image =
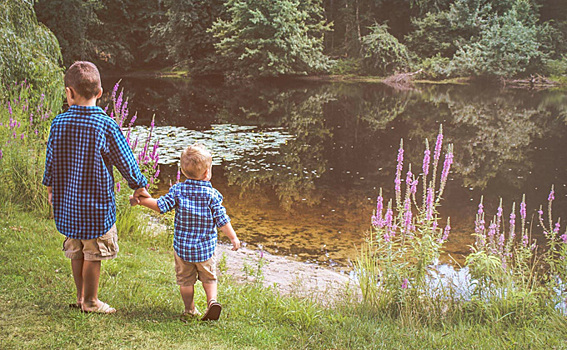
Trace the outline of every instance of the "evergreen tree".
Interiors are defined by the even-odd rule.
[[[323,33],[329,29],[323,18],[323,10],[319,0],[306,0],[302,1],[294,0],[268,1],[260,0],[227,0],[226,7],[228,15],[228,20],[219,19],[212,25],[211,32],[219,41],[215,46],[219,54],[226,62],[228,70],[233,74],[240,76],[270,76],[304,74],[320,71],[325,71],[329,66],[329,60],[323,53]]]

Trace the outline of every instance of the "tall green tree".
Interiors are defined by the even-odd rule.
[[[38,22],[32,5],[26,1],[12,0],[0,1],[0,82],[2,86],[27,80],[35,90],[48,94],[55,98],[62,97],[62,82],[61,53],[57,40],[51,31]],[[0,94],[6,89],[1,89]]]
[[[194,74],[208,74],[218,70],[215,51],[213,34],[208,31],[215,19],[223,17],[224,11],[223,0],[202,1],[198,0],[165,0],[164,5],[166,9],[164,20],[153,27],[152,36],[165,43],[168,58],[178,65],[186,67]]]
[[[228,15],[228,20],[220,19],[214,22],[211,31],[219,42],[215,44],[218,53],[226,62],[228,70],[233,74],[240,76],[270,76],[304,74],[326,70],[329,66],[329,60],[323,53],[323,33],[330,29],[323,17],[323,9],[319,0],[286,0],[276,1],[254,0],[227,0],[226,7]]]
[[[101,67],[107,69],[127,70],[151,65],[164,66],[165,54],[164,45],[160,41],[151,39],[151,27],[158,24],[163,16],[161,0],[147,0],[143,1],[125,0],[36,0],[35,7],[39,20],[50,28],[55,34],[61,44],[61,49],[66,67],[77,60],[89,60]]]

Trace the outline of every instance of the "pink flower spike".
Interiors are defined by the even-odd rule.
[[[403,289],[407,289],[408,287],[409,280],[406,278],[404,278],[402,282],[401,288]]]
[[[553,201],[555,198],[554,193],[554,189],[552,185],[552,188],[550,192],[548,197],[548,201]]]
[[[120,182],[117,182],[116,184],[117,192],[120,192],[121,190],[121,186]]]

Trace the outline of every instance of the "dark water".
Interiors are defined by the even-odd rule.
[[[138,113],[137,124],[148,125],[155,113],[156,126],[175,126],[198,131],[192,138],[177,137],[175,131],[166,134],[182,147],[226,124],[234,126],[253,126],[245,134],[260,137],[274,131],[289,138],[277,145],[259,142],[252,151],[249,140],[233,146],[233,141],[243,137],[244,133],[228,132],[215,136],[214,143],[222,143],[225,151],[218,151],[213,155],[220,160],[225,152],[233,154],[214,167],[212,183],[225,195],[225,203],[239,237],[254,249],[260,245],[267,251],[329,266],[348,267],[369,228],[378,191],[382,186],[385,198],[393,198],[396,155],[401,137],[404,141],[406,161],[413,164],[415,174],[421,167],[425,138],[434,144],[440,123],[444,127],[445,142],[454,144],[455,159],[440,210],[443,217],[451,216],[452,233],[447,244],[447,253],[461,263],[473,241],[474,217],[480,197],[484,194],[486,210],[494,214],[500,197],[503,199],[505,215],[509,215],[512,201],[516,201],[517,208],[524,192],[532,213],[546,203],[551,184],[555,185],[554,215],[567,217],[567,164],[566,147],[567,95],[562,91],[530,91],[477,86],[440,86],[422,85],[411,91],[397,91],[382,84],[273,81],[231,85],[212,79],[181,81],[128,78],[120,82],[129,100],[129,111]],[[169,180],[175,181],[177,166],[163,165],[159,192],[167,191]],[[104,89],[110,92],[117,78],[109,78],[104,80]]]

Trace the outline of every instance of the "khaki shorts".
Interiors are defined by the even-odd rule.
[[[203,283],[216,283],[217,279],[216,274],[216,261],[214,256],[207,260],[202,262],[188,262],[181,259],[175,252],[175,268],[177,280],[177,284],[181,286],[193,286],[198,278]]]
[[[65,252],[65,256],[73,260],[83,259],[87,261],[96,261],[107,260],[116,258],[119,248],[117,243],[118,239],[116,225],[114,225],[108,232],[98,238],[85,240],[75,239],[67,237],[63,244],[63,251]]]

